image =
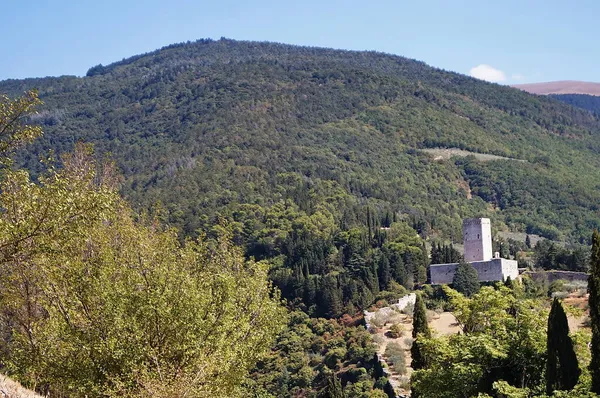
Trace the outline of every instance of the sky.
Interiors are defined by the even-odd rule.
[[[0,5],[0,55],[0,79],[68,75],[83,76],[94,64],[107,64],[170,44],[203,38],[270,41],[294,44],[356,50],[376,50],[421,60],[433,66],[504,84],[513,84],[560,80],[600,81],[600,23],[600,0],[505,0],[501,1],[483,0],[362,0],[299,0],[293,1],[277,0],[137,0],[1,0]]]

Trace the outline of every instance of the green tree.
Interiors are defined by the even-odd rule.
[[[462,262],[457,266],[457,268],[453,278],[452,284],[455,290],[456,290],[468,297],[472,296],[474,294],[479,290],[480,286],[478,279],[478,275],[476,270],[471,264]]]
[[[34,182],[25,171],[6,167],[0,177],[0,309],[0,324],[7,339],[2,340],[2,361],[5,369],[24,383],[52,396],[61,397],[136,396],[235,396],[248,370],[270,346],[285,316],[276,293],[267,280],[268,264],[245,260],[242,251],[232,244],[225,228],[217,240],[201,239],[180,242],[176,231],[136,216],[117,193],[117,179],[111,164],[97,164],[89,147],[79,144],[74,153],[62,158],[62,169],[51,168]],[[0,106],[0,131],[10,135],[3,138],[2,155],[10,165],[10,149],[34,135],[37,131],[23,124],[25,117],[9,117],[31,111],[21,103],[36,103],[35,95]]]
[[[569,335],[569,328],[567,318],[561,303],[556,297],[553,301],[548,320],[547,339],[546,387],[547,394],[551,395],[554,390],[571,390],[577,383],[581,372],[578,363],[577,357],[574,350],[573,343]]]
[[[428,324],[425,304],[421,294],[416,292],[416,299],[413,314],[413,325],[412,336],[414,340],[411,349],[412,361],[411,366],[414,370],[422,368],[426,366],[425,359],[421,351],[421,344],[419,339],[428,339],[431,337],[431,333]]]
[[[454,310],[454,314],[462,330],[459,334],[421,339],[422,350],[427,366],[414,372],[411,378],[411,386],[421,396],[431,398],[475,397],[480,393],[492,393],[494,382],[502,380],[517,388],[532,387],[543,387],[543,374],[545,362],[546,342],[545,321],[547,317],[539,303],[532,300],[516,298],[510,289],[503,286],[494,287],[486,286],[469,299],[445,285],[444,290]]]
[[[346,398],[340,381],[338,377],[333,372],[327,379],[327,384],[321,395],[322,398]]]
[[[592,356],[589,368],[592,379],[591,391],[596,394],[600,394],[600,235],[598,230],[594,230],[592,238],[592,249],[590,261],[590,273],[588,279],[588,286],[590,315],[592,334],[591,348]]]
[[[514,289],[514,283],[511,278],[512,277],[508,276],[505,281],[503,285],[510,289]]]

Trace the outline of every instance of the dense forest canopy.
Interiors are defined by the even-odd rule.
[[[110,153],[126,177],[124,192],[137,208],[148,208],[162,202],[169,222],[189,235],[206,226],[217,215],[236,215],[242,206],[295,208],[311,217],[328,205],[336,223],[353,225],[365,218],[357,208],[369,204],[379,211],[411,215],[428,231],[449,237],[460,236],[460,218],[467,216],[488,216],[513,228],[554,238],[580,240],[589,238],[591,229],[599,225],[599,119],[593,115],[546,98],[437,69],[410,59],[374,52],[357,52],[221,39],[178,44],[109,65],[92,67],[86,76],[0,81],[0,91],[15,96],[30,88],[37,88],[45,104],[33,121],[42,124],[46,135],[20,157],[21,163],[39,172],[38,157],[51,149],[60,153],[71,149],[78,140],[94,143],[98,153]],[[483,163],[470,158],[440,163],[418,150],[429,147],[453,147],[525,160],[521,163],[507,160]]]
[[[549,96],[559,101],[564,102],[573,106],[581,108],[586,109],[596,114],[600,114],[600,98],[599,96],[583,94],[554,94]]]

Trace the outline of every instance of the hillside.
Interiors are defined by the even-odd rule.
[[[550,97],[562,102],[569,104],[573,106],[588,110],[597,114],[600,114],[600,96],[583,94],[551,94]]]
[[[548,82],[513,85],[513,87],[523,90],[527,92],[540,95],[561,94],[582,94],[600,96],[600,83],[577,81],[556,81],[552,82]]]
[[[37,158],[52,149],[60,153],[71,149],[78,140],[94,143],[99,154],[111,154],[125,177],[123,192],[139,210],[162,204],[164,219],[190,235],[211,225],[217,215],[228,215],[239,221],[240,236],[258,257],[272,254],[279,229],[296,216],[325,217],[337,225],[366,225],[368,207],[380,221],[391,214],[406,218],[423,236],[460,237],[460,219],[469,216],[488,216],[514,230],[574,241],[589,239],[591,229],[599,226],[600,123],[597,117],[549,99],[433,68],[417,61],[382,53],[345,51],[222,39],[174,45],[109,65],[92,67],[86,77],[59,77],[0,81],[0,91],[15,96],[30,88],[37,88],[45,104],[34,120],[42,124],[46,135],[20,156],[21,162],[35,172],[42,170]],[[420,149],[453,148],[521,160],[480,162],[471,157],[439,161]],[[269,209],[276,212],[277,225],[268,225]]]

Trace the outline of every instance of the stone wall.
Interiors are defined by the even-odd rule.
[[[516,260],[509,260],[501,258],[484,261],[476,261],[471,263],[478,273],[478,278],[480,282],[497,281],[504,281],[509,275],[514,281],[518,276],[518,269]],[[431,284],[451,284],[458,265],[457,263],[452,263],[448,264],[436,264],[430,266]]]
[[[450,263],[446,264],[436,264],[430,266],[430,270],[431,284],[451,284],[457,267],[459,263]]]

